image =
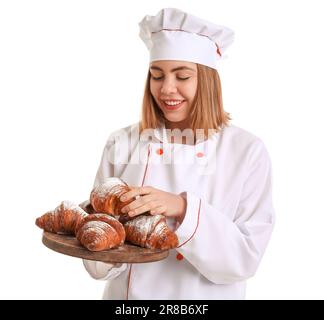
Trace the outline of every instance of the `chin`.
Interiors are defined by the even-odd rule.
[[[180,122],[186,120],[188,116],[187,114],[179,113],[177,115],[177,112],[164,112],[164,118],[169,121],[174,122]]]
[[[187,118],[185,117],[175,117],[165,116],[165,119],[171,122],[180,122],[185,120]]]

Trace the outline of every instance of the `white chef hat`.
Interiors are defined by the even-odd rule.
[[[225,26],[217,25],[199,18],[175,8],[164,8],[158,12],[155,16],[146,15],[139,24],[140,28],[140,37],[144,42],[150,53],[150,62],[160,60],[179,60],[197,63],[216,69],[219,61],[222,57],[225,50],[231,45],[234,40],[234,32]]]

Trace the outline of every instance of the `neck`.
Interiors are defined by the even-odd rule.
[[[165,120],[165,128],[168,129],[178,129],[183,130],[187,128],[189,128],[189,123],[188,119],[185,119],[181,121],[175,122],[170,121],[166,119]]]
[[[179,129],[182,131],[188,128],[190,128],[189,120],[187,119],[181,121],[175,122],[170,121],[166,119],[165,120],[165,128],[168,129],[172,130],[175,129]],[[171,135],[170,138],[168,135],[168,141],[171,143],[176,143],[174,142],[185,144],[187,144],[186,137],[181,137],[181,141],[180,142],[178,138],[176,142],[174,136]],[[192,143],[195,143],[195,138],[194,136],[194,142]]]

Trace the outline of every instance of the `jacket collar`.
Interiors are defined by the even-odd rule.
[[[168,133],[170,136],[171,130],[166,129],[164,121],[159,127],[154,129],[153,132],[154,137],[156,142],[165,143],[167,144],[170,143],[168,139]],[[211,135],[208,140],[213,140],[217,138],[218,134],[219,133],[215,133]],[[197,137],[196,144],[198,144],[203,142],[207,140]]]

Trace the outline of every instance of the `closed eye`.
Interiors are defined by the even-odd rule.
[[[160,80],[164,77],[155,77],[151,76],[152,79],[155,80]]]
[[[155,77],[151,76],[152,79],[155,80],[160,80],[164,77],[160,76],[162,77]],[[178,80],[183,81],[189,79],[190,77],[183,78],[177,77]]]

